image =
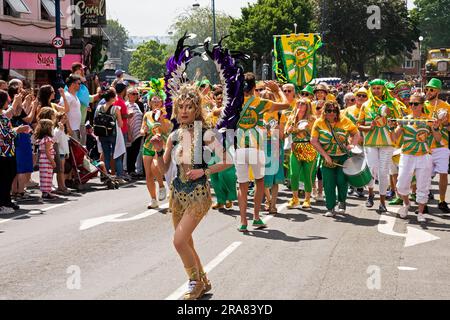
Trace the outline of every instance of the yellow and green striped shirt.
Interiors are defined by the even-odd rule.
[[[341,149],[338,143],[334,138],[329,126],[328,126],[325,119],[320,118],[315,121],[313,127],[311,136],[318,139],[324,150],[328,155],[333,156],[339,156],[344,155],[346,151]],[[358,132],[356,125],[351,122],[351,120],[346,117],[342,117],[339,122],[334,123],[336,124],[331,125],[334,131],[335,136],[343,146],[348,146],[349,137],[352,136]]]

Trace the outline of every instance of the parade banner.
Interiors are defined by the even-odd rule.
[[[275,62],[273,67],[278,80],[282,82],[294,84],[297,88],[300,88],[311,82],[316,76],[317,72],[316,65],[316,52],[322,45],[320,34],[310,34],[297,34],[274,36],[274,50]]]
[[[107,22],[106,21],[106,0],[76,0],[77,11],[80,15],[81,27],[85,28],[88,27],[95,27],[106,26]]]

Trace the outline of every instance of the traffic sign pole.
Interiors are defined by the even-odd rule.
[[[61,59],[58,54],[58,49],[55,49],[56,53],[56,87],[58,88],[63,87],[64,83],[62,77]],[[57,37],[61,37],[61,29],[60,0],[55,0],[55,19],[56,35]],[[54,91],[58,92],[58,89]]]

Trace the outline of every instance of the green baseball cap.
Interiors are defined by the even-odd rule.
[[[203,85],[207,85],[211,88],[212,86],[209,80],[207,79],[203,79],[205,80],[200,81],[198,85],[200,87],[205,86]]]
[[[432,89],[442,90],[442,82],[441,80],[436,78],[432,78],[428,83],[426,86],[427,87],[434,88]]]
[[[389,90],[391,90],[395,89],[395,84],[392,82],[387,82],[386,84],[386,88]]]

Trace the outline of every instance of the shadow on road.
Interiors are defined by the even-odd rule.
[[[313,240],[324,240],[328,238],[317,236],[309,236],[306,238],[299,238],[290,236],[281,231],[277,230],[269,229],[265,229],[263,230],[254,230],[244,233],[245,236],[252,236],[252,237],[283,241],[290,242],[310,241]]]

